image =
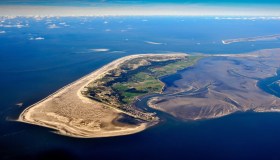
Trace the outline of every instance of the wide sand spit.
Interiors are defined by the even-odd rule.
[[[86,97],[81,94],[81,91],[90,83],[101,78],[109,72],[109,71],[121,66],[125,62],[129,61],[135,58],[154,56],[185,56],[188,54],[178,53],[172,54],[141,54],[128,56],[118,59],[87,75],[65,86],[47,97],[25,109],[19,116],[18,121],[50,128],[55,129],[56,133],[69,136],[84,138],[107,137],[125,135],[133,134],[144,130],[150,126],[151,126],[155,123],[144,122],[137,124],[128,124],[117,121],[124,113],[120,110],[105,106],[100,103]]]

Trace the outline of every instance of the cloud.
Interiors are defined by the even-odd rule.
[[[34,40],[39,41],[40,40],[44,40],[46,38],[40,37],[33,38],[33,37],[28,40]]]
[[[162,45],[164,43],[155,42],[149,41],[145,41],[145,43],[155,45]]]
[[[42,40],[46,39],[42,37],[39,37],[35,38],[35,40]]]
[[[109,53],[126,53],[126,51],[112,51]]]
[[[1,27],[6,28],[21,28],[28,27],[28,25],[24,25],[20,24],[13,25],[9,24],[10,25],[0,25]]]
[[[110,50],[111,49],[103,48],[99,48],[95,49],[89,49],[89,51],[94,52],[106,52]]]
[[[50,29],[61,28],[55,24],[52,24],[47,27]]]
[[[280,20],[280,17],[276,16],[277,17],[264,17],[261,16],[257,17],[215,17],[216,20]]]
[[[61,22],[58,24],[66,27],[71,26],[69,25],[65,22]]]

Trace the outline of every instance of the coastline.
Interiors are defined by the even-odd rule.
[[[123,114],[125,114],[136,119],[141,120],[131,114],[120,109],[89,98],[82,94],[83,90],[90,84],[102,78],[110,71],[122,66],[124,63],[137,58],[153,56],[164,56],[172,58],[177,58],[183,56],[188,56],[188,54],[180,53],[175,53],[173,54],[144,54],[132,55],[120,58],[94,71],[71,83],[63,87],[57,91],[38,102],[25,109],[19,116],[18,121],[50,128],[55,129],[55,133],[72,137],[87,138],[107,137],[127,135],[140,132],[158,123],[156,122],[149,122],[144,120],[137,124],[118,123],[114,125],[113,120],[117,120]],[[246,53],[248,54],[225,54],[209,55],[204,57],[220,57],[243,58],[249,59],[262,58],[267,58],[274,54],[278,53],[279,49],[267,49]],[[236,107],[228,102],[224,105],[232,106],[229,110],[225,108],[224,112],[221,114],[212,113],[216,115],[205,115],[200,118],[195,117],[191,118],[192,120],[203,119],[209,119],[221,117],[232,113],[237,110],[232,108]],[[168,113],[168,111],[161,107],[153,104],[153,102],[157,101],[155,96],[147,102],[149,107],[158,110]],[[262,108],[255,108],[254,112],[264,112],[276,111],[275,109],[268,107]],[[241,102],[245,104],[245,108],[238,109],[238,110],[245,111],[249,109],[242,98]],[[262,92],[256,88],[256,93],[260,93]],[[269,100],[274,98],[267,95]],[[261,77],[265,78],[265,75],[258,75]],[[165,84],[164,86],[161,91],[163,91]]]
[[[101,78],[109,71],[114,69],[118,67],[125,62],[131,60],[135,58],[152,56],[159,55],[188,55],[187,54],[180,54],[144,54],[132,55],[120,58],[94,71],[71,83],[65,86],[38,102],[26,108],[20,115],[17,121],[41,126],[53,129],[55,129],[57,133],[68,136],[75,137],[83,138],[106,137],[119,136],[123,135],[127,135],[135,133],[140,132],[153,125],[147,122],[140,125],[123,127],[117,126],[111,126],[104,129],[101,127],[95,130],[83,126],[77,125],[73,125],[71,118],[59,115],[55,112],[48,111],[52,106],[57,108],[56,103],[62,103],[60,99],[66,96],[71,96],[73,102],[77,103],[76,107],[82,104],[88,107],[86,111],[89,110],[94,113],[96,109],[100,114],[102,118],[103,115],[108,119],[105,119],[106,122],[119,116],[121,111],[115,108],[106,106],[98,102],[92,100],[86,97],[81,94],[81,90],[85,87],[90,83],[96,80]],[[50,119],[49,115],[58,120],[48,120]],[[60,100],[59,102],[53,103],[56,99]],[[74,121],[81,121],[78,116],[78,120]],[[79,109],[85,109],[83,107]],[[67,106],[61,106],[64,107],[69,107]]]
[[[280,66],[276,66],[279,58],[279,48],[275,49],[271,49],[259,50],[243,54],[224,54],[212,55],[213,58],[228,57],[229,59],[219,60],[219,63],[210,62],[205,58],[206,61],[198,67],[196,71],[184,73],[185,78],[175,84],[189,87],[196,86],[197,89],[185,96],[168,94],[161,96],[155,96],[146,101],[149,107],[169,114],[181,120],[192,120],[190,121],[198,120],[218,118],[237,112],[245,112],[249,111],[260,112],[279,112],[280,110],[279,96],[273,94],[266,91],[257,85],[258,81],[277,76],[277,71],[274,71]],[[197,91],[209,82],[212,86],[208,90],[203,92],[202,96],[195,96]],[[219,83],[215,84],[210,81],[218,81],[230,87],[226,88],[220,87]],[[205,71],[206,77],[200,76],[195,77],[197,76],[193,73],[197,73],[200,71]],[[240,74],[231,76],[229,72],[235,68]],[[266,63],[270,62],[271,65],[264,65],[260,62]],[[207,64],[207,68],[203,67],[203,64]],[[174,91],[178,91],[174,88],[170,88]],[[257,69],[253,68],[255,66],[259,66]],[[257,77],[257,80],[251,77]],[[230,92],[231,89],[236,92]],[[237,62],[235,63],[229,63],[231,62]],[[266,68],[260,68],[264,66]],[[207,74],[211,75],[207,77]],[[214,78],[208,78],[212,76]],[[245,93],[251,93],[249,94],[243,94]],[[241,77],[240,79],[236,77]]]
[[[226,45],[229,44],[235,43],[246,42],[264,41],[274,40],[278,40],[280,38],[280,34],[273,34],[275,35],[270,35],[260,36],[254,37],[242,38],[232,39],[222,40],[222,43]]]

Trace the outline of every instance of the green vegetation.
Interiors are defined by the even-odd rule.
[[[157,79],[153,76],[145,72],[140,72],[136,74],[131,76],[131,78],[126,82],[121,83],[117,83],[113,85],[113,89],[117,91],[121,96],[124,103],[129,104],[137,97],[148,93],[159,93],[162,89],[164,85],[163,84],[160,80]]]
[[[122,110],[122,111],[141,119],[150,121],[157,118],[149,113],[145,113],[136,109],[131,106],[133,102],[137,97],[149,94],[157,93],[161,93],[164,87],[164,83],[160,81],[161,77],[175,73],[179,70],[181,70],[193,65],[202,57],[200,56],[181,56],[177,58],[168,57],[153,56],[155,57],[149,57],[137,58],[132,60],[125,63],[120,67],[110,71],[107,75],[91,84],[87,87],[87,90],[83,91],[83,94],[90,98],[107,105]]]
[[[155,67],[151,67],[150,70],[150,71],[154,73],[155,76],[159,78],[160,77],[167,75],[173,74],[177,72],[179,70],[181,70],[193,65],[201,58],[203,57],[201,56],[190,56],[186,59],[177,61],[178,62],[167,64],[169,65]]]
[[[122,102],[126,104],[131,104],[135,98],[146,94],[155,93],[160,93],[165,85],[158,79],[163,76],[168,75],[175,73],[179,70],[185,69],[186,68],[195,64],[197,60],[201,58],[200,56],[190,56],[186,59],[174,61],[173,61],[164,65],[152,65],[148,67],[144,70],[138,73],[131,75],[126,82],[118,83],[116,83],[112,86],[115,91],[119,93]]]

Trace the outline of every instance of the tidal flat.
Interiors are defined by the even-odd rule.
[[[195,120],[221,117],[227,115],[237,112],[255,111],[256,112],[265,112],[280,111],[280,99],[269,89],[271,84],[276,84],[279,79],[279,75],[277,75],[277,71],[280,66],[280,60],[279,49],[275,49],[271,50],[263,50],[240,55],[220,55],[212,56],[202,59],[195,65],[191,68],[177,73],[171,76],[176,76],[175,80],[171,78],[162,80],[169,84],[162,95],[151,98],[149,105],[154,108],[168,113],[178,118],[185,120]],[[270,78],[270,82],[267,84],[267,78]],[[260,87],[258,82],[262,82]],[[276,77],[271,79],[270,77]]]

